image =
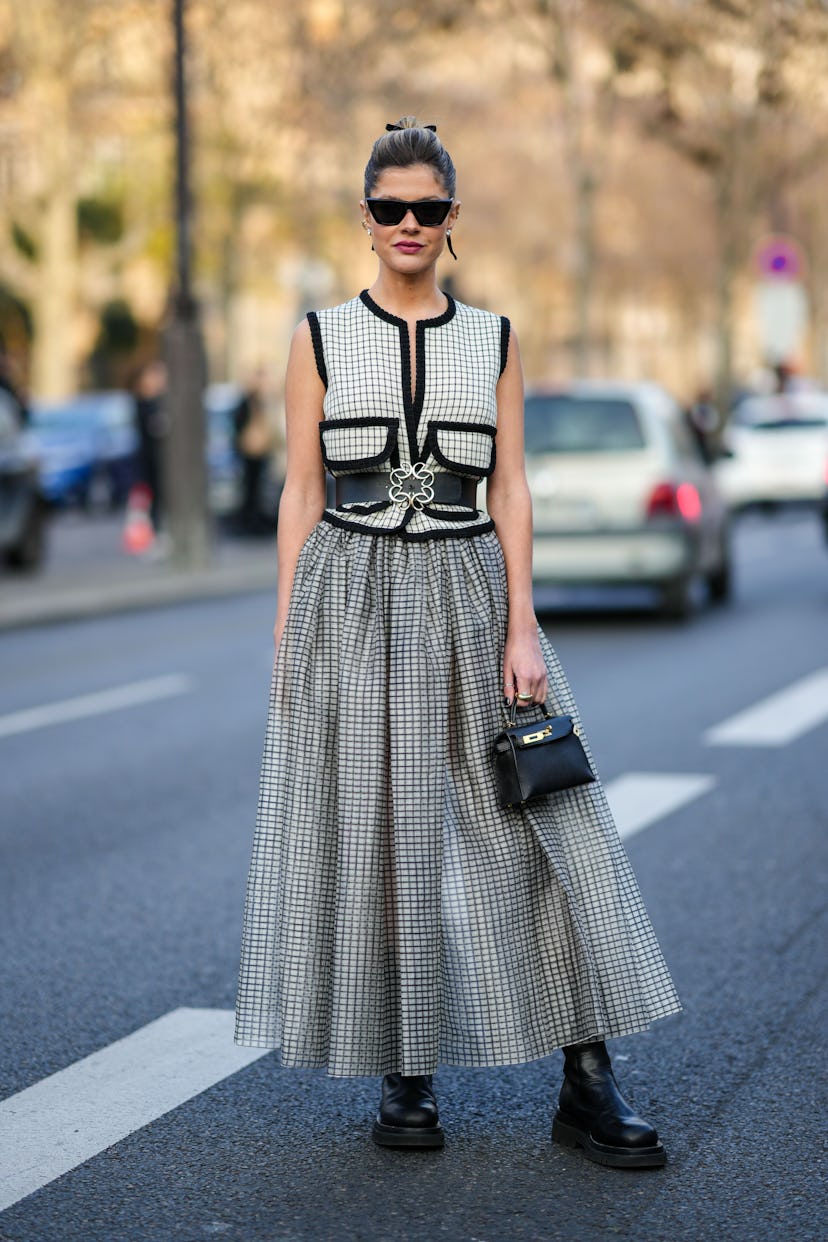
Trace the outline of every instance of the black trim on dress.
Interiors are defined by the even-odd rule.
[[[413,395],[411,388],[411,367],[409,327],[405,320],[387,311],[376,303],[367,290],[363,290],[358,296],[368,310],[386,322],[397,327],[400,338],[401,377],[405,421],[408,439],[410,460],[414,463],[421,459],[418,444],[418,425],[424,403],[426,374],[425,363],[425,330],[448,323],[456,314],[456,302],[450,294],[443,292],[447,300],[446,310],[438,316],[427,319],[417,320],[415,324],[415,373]]]
[[[325,508],[320,519],[342,529],[377,536],[394,536],[404,540],[415,542],[425,541],[430,539],[472,537],[494,530],[494,523],[491,519],[473,526],[460,529],[438,529],[427,531],[409,532],[405,528],[415,512],[410,509],[400,525],[394,528],[380,528],[344,518],[337,512]]]
[[[427,516],[438,520],[455,521],[459,521],[463,520],[468,521],[480,516],[480,510],[476,510],[472,511],[467,508],[461,510],[457,509],[447,509],[443,510],[435,508],[432,504],[432,506],[424,506],[421,512]]]
[[[495,444],[496,428],[488,423],[477,423],[448,420],[431,419],[429,423],[425,447],[429,450],[434,459],[449,470],[467,477],[481,478],[487,477],[493,472],[495,464]],[[471,467],[447,457],[439,447],[438,432],[443,429],[488,434],[492,439],[490,461],[486,468]]]
[[[502,376],[508,361],[508,350],[510,337],[511,327],[509,319],[505,316],[500,317],[501,324],[500,353],[501,360],[500,365],[499,377]]]
[[[383,320],[398,327],[402,326],[408,328],[405,320],[387,311],[376,303],[367,290],[363,290],[358,296],[366,307]],[[441,290],[447,299],[447,309],[438,316],[415,321],[425,327],[436,327],[448,322],[453,318],[456,312],[456,302],[451,295]]]
[[[317,371],[326,389],[328,388],[328,378],[324,355],[323,340],[317,312],[309,311],[306,316],[309,324],[311,335]]]
[[[337,471],[359,472],[366,468],[383,463],[391,457],[397,446],[398,420],[394,418],[363,416],[351,419],[324,419],[318,422],[323,463],[330,472]],[[377,454],[368,457],[337,460],[329,457],[326,450],[324,435],[325,430],[333,430],[355,426],[385,426],[388,432],[384,448]]]
[[[392,502],[389,500],[380,500],[373,502],[351,502],[347,505],[337,505],[334,511],[344,514],[354,513],[358,515],[369,515],[375,512],[391,507]]]

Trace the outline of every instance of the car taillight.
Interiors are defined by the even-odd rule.
[[[680,513],[687,522],[696,523],[701,518],[702,508],[700,496],[697,490],[691,483],[683,482],[676,490],[677,502]]]
[[[662,517],[679,517],[689,523],[699,522],[702,511],[701,499],[697,490],[692,484],[685,482],[677,485],[667,482],[656,485],[649,498],[647,506],[647,519]]]

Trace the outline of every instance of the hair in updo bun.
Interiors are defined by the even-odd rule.
[[[421,124],[414,116],[404,116],[397,122],[388,124],[385,132],[375,141],[364,175],[364,197],[370,197],[378,179],[382,172],[391,167],[408,167],[419,164],[431,167],[437,179],[442,183],[447,197],[454,198],[456,190],[456,172],[452,159],[437,135],[435,126]]]

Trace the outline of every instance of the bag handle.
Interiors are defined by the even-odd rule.
[[[509,706],[509,727],[515,727],[517,724],[517,696],[515,695],[512,699]],[[544,717],[546,719],[551,719],[554,713],[549,710],[546,700],[542,705],[534,704],[530,706],[542,706]]]

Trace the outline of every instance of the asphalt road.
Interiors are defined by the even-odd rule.
[[[378,1150],[368,1138],[379,1086],[375,1079],[330,1080],[322,1072],[282,1070],[268,1054],[154,1120],[0,1213],[0,1238],[17,1242],[120,1240],[270,1242],[304,1239],[665,1239],[809,1240],[825,1237],[826,829],[828,825],[828,719],[823,711],[780,744],[709,745],[704,731],[828,667],[828,555],[815,520],[805,516],[746,522],[737,535],[738,593],[734,604],[674,626],[638,612],[556,613],[543,621],[573,683],[603,777],[610,786],[633,773],[710,775],[713,787],[629,838],[628,850],[684,1004],[684,1013],[612,1046],[618,1077],[638,1109],[657,1124],[671,1157],[667,1168],[640,1174],[603,1169],[549,1143],[552,1103],[560,1078],[560,1058],[496,1070],[442,1069],[436,1080],[448,1145],[438,1154]],[[229,1010],[233,1005],[244,883],[249,855],[271,659],[272,596],[259,594],[6,634],[0,637],[0,1012],[2,1019],[1,1101],[182,1007]],[[140,703],[77,698],[145,682],[167,696]],[[38,1141],[59,1143],[61,1117],[53,1111]],[[49,705],[68,702],[89,714],[70,721]],[[98,1110],[103,1122],[114,1103],[102,1090]],[[796,705],[779,709],[796,724]]]

